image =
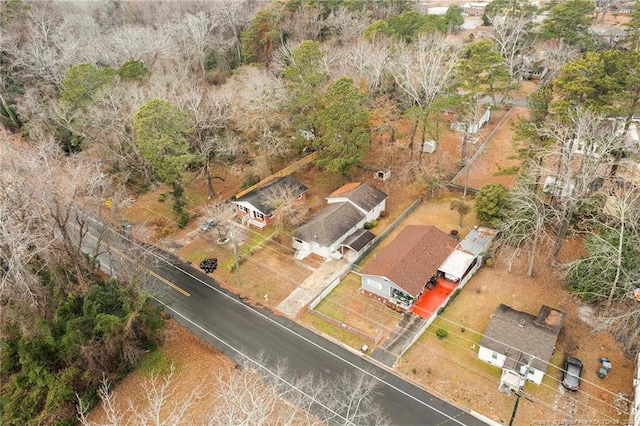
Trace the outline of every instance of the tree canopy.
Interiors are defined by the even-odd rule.
[[[177,106],[173,105],[165,100],[156,98],[147,102],[134,114],[133,127],[136,133],[136,143],[141,153],[153,168],[158,177],[165,183],[173,185],[178,182],[184,172],[186,164],[190,161],[189,146],[188,138],[192,130],[190,124],[188,116],[181,111]]]
[[[605,114],[613,114],[629,116],[635,112],[640,101],[640,52],[626,52],[618,50],[606,50],[599,52],[589,52],[562,67],[558,76],[553,83],[554,93],[557,99],[554,103],[554,108],[558,113],[572,106],[585,106]]]
[[[325,55],[318,42],[308,40],[301,43],[292,53],[293,60],[291,64],[284,69],[284,75],[288,82],[287,87],[292,96],[290,107],[293,117],[293,122],[298,130],[314,130],[317,124],[318,104],[321,86],[327,81],[328,76],[322,68],[322,61]]]
[[[487,184],[482,186],[476,196],[476,202],[475,206],[476,216],[478,219],[491,225],[496,226],[505,218],[505,214],[508,204],[508,191],[503,185],[497,184]]]
[[[322,109],[319,114],[319,137],[315,139],[314,144],[319,149],[318,164],[330,172],[339,172],[347,176],[355,166],[359,165],[369,151],[370,143],[370,128],[368,118],[368,113],[365,107],[365,96],[355,88],[352,79],[342,78],[329,86],[323,98]]]
[[[116,74],[116,70],[109,68],[104,68],[100,69],[90,64],[84,63],[80,63],[69,68],[63,79],[63,88],[60,94],[61,99],[67,102],[74,107],[81,107],[85,106],[93,100],[93,97],[99,89],[113,82],[114,75]]]
[[[543,39],[561,41],[571,46],[577,46],[581,48],[585,48],[591,45],[592,41],[587,31],[589,29],[591,20],[589,15],[593,13],[595,9],[594,3],[590,0],[569,0],[560,2],[551,8],[550,14],[545,20],[541,29],[541,35]]]

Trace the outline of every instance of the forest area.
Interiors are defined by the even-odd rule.
[[[514,92],[540,63],[549,68],[550,75],[527,100],[530,116],[516,123],[514,145],[523,166],[507,172],[518,176],[516,186],[484,185],[475,202],[478,219],[499,229],[503,255],[529,259],[528,276],[534,276],[534,261],[543,247],[552,247],[547,264],[561,269],[568,289],[580,300],[597,308],[597,330],[611,332],[630,358],[640,350],[640,306],[636,291],[640,286],[640,192],[637,186],[638,146],[628,142],[629,131],[640,127],[640,3],[629,13],[624,38],[613,44],[595,38],[588,30],[609,3],[587,0],[570,0],[538,9],[525,0],[493,0],[481,19],[493,31],[486,39],[463,33],[464,11],[455,5],[443,15],[421,15],[412,0],[321,0],[109,1],[99,2],[3,0],[1,4],[0,134],[0,424],[73,424],[84,419],[85,409],[109,398],[107,382],[117,382],[163,341],[164,315],[139,288],[142,271],[107,277],[96,264],[98,253],[84,253],[77,243],[89,235],[95,217],[105,222],[97,239],[108,241],[110,232],[118,232],[120,214],[138,195],[164,184],[178,229],[192,221],[182,194],[196,176],[205,180],[208,200],[218,200],[217,183],[225,179],[225,170],[245,170],[243,188],[316,151],[315,167],[332,181],[347,182],[357,171],[391,169],[403,187],[412,187],[427,197],[442,191],[453,175],[437,157],[424,156],[423,147],[428,140],[439,141],[447,114],[454,114],[461,135],[460,158],[447,159],[459,169],[467,164],[474,125],[487,108],[508,109]],[[385,422],[371,401],[373,384],[360,377],[342,377],[334,384],[298,381],[299,389],[326,389],[325,411],[316,408],[310,421],[307,396],[268,380],[255,389],[271,402],[251,413],[233,409],[234,400],[226,400],[214,411],[237,414],[219,422],[226,424],[253,418],[285,424],[329,421],[336,412],[344,412],[344,394],[356,397],[363,411],[350,414],[352,424],[371,424],[372,418]],[[567,236],[583,238],[583,255],[567,264],[557,265],[557,257]],[[295,210],[282,220],[285,233],[300,220]],[[229,392],[241,392],[243,383],[226,383]],[[271,202],[281,206],[287,194],[276,194]],[[261,381],[250,373],[242,373],[241,380]],[[244,394],[237,404],[261,396]],[[296,409],[284,411],[283,399]]]

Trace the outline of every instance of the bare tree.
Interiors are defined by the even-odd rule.
[[[290,18],[284,21],[282,26],[284,31],[289,34],[291,40],[299,42],[306,40],[319,40],[322,32],[325,26],[322,7],[318,4],[303,4],[299,6],[295,12],[291,14]]]
[[[630,297],[616,303],[608,305],[598,314],[595,332],[605,331],[610,333],[618,341],[629,358],[634,357],[640,349],[640,305],[636,298]]]
[[[212,35],[215,27],[213,22],[207,13],[202,11],[194,15],[192,14],[187,14],[179,18],[169,25],[169,31],[177,41],[184,57],[193,59],[196,63],[197,70],[204,76],[205,72],[205,60],[207,51],[210,47]]]
[[[190,406],[205,395],[203,383],[195,384],[187,394],[182,393],[178,394],[178,389],[173,381],[175,369],[171,364],[170,371],[163,376],[157,372],[152,373],[151,378],[143,383],[144,395],[142,406],[136,406],[133,401],[127,401],[128,409],[121,409],[115,396],[111,390],[111,386],[108,380],[104,378],[98,391],[99,396],[109,424],[114,426],[130,424],[165,426],[188,424],[193,423],[193,416],[189,411]],[[81,424],[86,426],[95,424],[88,421],[87,414],[88,408],[78,395],[77,416]]]
[[[540,56],[547,62],[552,70],[558,70],[563,65],[571,61],[579,55],[579,50],[575,46],[571,46],[561,41],[559,43],[550,46],[546,46],[544,51],[540,52]]]
[[[366,28],[370,25],[370,20],[365,16],[357,15],[350,12],[343,7],[332,11],[325,21],[325,27],[330,36],[330,40],[335,44],[343,46],[350,45],[359,41]]]
[[[417,106],[420,110],[413,120],[412,134],[409,145],[410,156],[413,156],[414,138],[416,129],[421,115],[423,124],[423,140],[426,127],[428,108],[434,101],[438,95],[442,94],[452,82],[453,71],[458,59],[459,47],[449,44],[441,35],[434,33],[432,34],[421,34],[416,42],[411,44],[401,44],[397,46],[396,54],[390,63],[393,64],[391,71],[396,83],[408,101],[407,106]]]
[[[119,66],[128,60],[133,59],[143,62],[148,68],[153,70],[157,61],[165,56],[168,56],[170,51],[170,44],[168,34],[161,28],[150,28],[141,26],[130,25],[115,28],[100,37],[96,42],[97,47],[92,50],[91,54],[94,55],[94,60],[114,66]]]
[[[357,372],[345,373],[339,376],[330,383],[329,388],[330,399],[327,403],[335,414],[327,413],[327,422],[337,422],[346,425],[385,425],[389,423],[376,401],[377,395],[377,388],[378,382],[376,378],[364,372]]]
[[[391,53],[391,43],[389,39],[385,38],[378,38],[370,42],[362,39],[357,40],[351,44],[331,49],[327,52],[326,61],[331,65],[327,66],[329,75],[335,80],[341,77],[348,77],[352,78],[356,81],[366,85],[369,97],[372,98],[378,94],[386,72],[389,66],[389,61]]]
[[[533,33],[535,15],[533,12],[529,14],[496,16],[492,18],[492,22],[494,29],[492,36],[507,67],[512,78],[518,81],[522,79],[524,71],[528,63],[526,55],[531,53],[535,40]]]
[[[234,41],[238,62],[242,63],[241,44],[240,36],[242,31],[247,25],[253,17],[255,7],[254,0],[223,0],[216,3],[215,16],[223,23],[222,28],[231,32]]]
[[[232,100],[233,95],[229,87],[215,90],[209,90],[193,85],[182,90],[177,101],[183,111],[190,115],[194,129],[194,137],[192,141],[192,146],[202,165],[202,172],[206,179],[208,190],[208,200],[214,196],[213,178],[223,180],[222,176],[212,174],[212,161],[222,165],[229,156],[225,154],[224,142],[228,139],[227,135],[230,122],[238,106]]]
[[[505,213],[505,219],[500,226],[501,235],[500,239],[507,246],[510,251],[508,258],[509,270],[511,270],[513,261],[523,252],[528,252],[528,259],[527,276],[534,277],[534,264],[540,248],[550,243],[551,238],[546,231],[550,213],[546,207],[535,181],[536,170],[527,170],[520,179],[518,183],[509,193],[508,208]]]
[[[237,93],[235,100],[239,103],[233,122],[235,126],[245,137],[248,141],[252,141],[256,152],[255,158],[257,162],[258,173],[264,176],[271,173],[271,162],[272,158],[284,155],[290,151],[290,139],[285,137],[281,131],[282,125],[286,121],[284,103],[286,96],[286,92],[283,82],[266,71],[249,68],[228,84],[233,84]]]
[[[613,154],[622,148],[622,134],[609,131],[610,123],[603,117],[585,108],[579,108],[568,113],[568,117],[549,120],[538,129],[539,135],[555,142],[546,158],[545,171],[551,182],[548,189],[551,198],[550,204],[554,211],[556,234],[555,245],[552,257],[554,262],[562,247],[563,242],[571,227],[571,223],[579,203],[595,190],[594,185],[598,179],[607,176],[607,170],[613,161]]]
[[[299,198],[299,188],[294,186],[286,185],[274,185],[262,194],[263,202],[273,210],[273,215],[274,225],[277,231],[287,230],[291,230],[301,223],[305,219],[308,212],[308,208],[305,203],[301,202]]]

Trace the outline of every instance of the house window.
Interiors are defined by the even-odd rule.
[[[254,212],[254,217],[260,219],[264,220],[264,215],[262,213],[255,211]]]
[[[492,359],[497,360],[498,356],[499,355],[495,352],[493,352],[491,356]]]
[[[239,210],[243,212],[247,212],[248,211],[247,207],[246,207],[242,205],[238,205]]]

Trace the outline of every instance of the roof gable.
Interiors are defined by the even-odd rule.
[[[329,204],[319,211],[306,222],[297,229],[295,238],[303,241],[314,242],[326,247],[330,247],[361,221],[366,217],[362,212],[350,203],[349,202]]]
[[[392,281],[406,292],[415,297],[421,292],[429,279],[437,273],[438,268],[452,251],[455,245],[455,239],[431,225],[407,225],[396,237],[393,241],[380,252],[362,269],[361,274],[383,276]]]
[[[378,205],[389,196],[376,187],[366,182],[365,183],[353,182],[352,183],[348,183],[337,189],[326,198],[329,200],[339,198],[345,198],[358,207],[368,212]]]
[[[564,313],[544,305],[537,316],[516,310],[501,303],[492,314],[484,334],[479,345],[506,356],[512,361],[504,363],[527,364],[531,356],[535,357],[531,363],[531,367],[544,372],[547,368],[547,364],[553,353],[558,335],[562,327]]]
[[[233,201],[238,202],[246,202],[252,205],[256,209],[267,216],[274,210],[268,201],[269,195],[282,188],[287,191],[289,187],[292,193],[297,197],[308,191],[308,188],[303,184],[291,176],[278,178],[273,180],[260,187],[255,189]]]

